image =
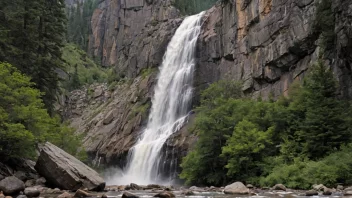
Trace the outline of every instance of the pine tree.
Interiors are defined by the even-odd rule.
[[[24,73],[31,77],[40,91],[46,94],[42,96],[48,109],[51,110],[58,86],[58,81],[57,70],[62,69],[61,48],[63,45],[65,30],[66,17],[64,13],[64,0],[28,0],[24,1],[18,0],[5,0],[1,2],[0,12],[5,20],[0,21],[1,32],[0,45],[1,46],[0,61],[6,61],[11,63]]]
[[[312,159],[317,159],[323,157],[328,153],[341,147],[344,143],[348,143],[351,139],[351,133],[348,129],[345,119],[345,114],[347,109],[342,106],[343,102],[337,98],[337,83],[331,70],[327,68],[321,60],[316,64],[315,64],[310,75],[304,83],[303,88],[303,99],[302,103],[305,107],[305,117],[299,126],[299,130],[296,131],[297,140],[302,147],[302,152]]]

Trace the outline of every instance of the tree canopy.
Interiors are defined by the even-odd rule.
[[[61,50],[64,41],[66,29],[66,18],[64,10],[65,6],[64,0],[1,0],[0,5],[0,61],[5,61],[10,63],[16,67],[25,74],[31,77],[32,81],[39,90],[45,94],[41,96],[50,113],[52,113],[52,104],[54,103],[58,87],[58,80],[59,82],[58,72],[63,69],[62,53]]]
[[[312,68],[302,84],[296,83],[291,87],[289,97],[281,97],[277,102],[257,100],[242,97],[241,89],[232,89],[228,87],[238,87],[238,83],[221,81],[212,85],[203,92],[200,106],[196,110],[196,120],[192,130],[200,137],[195,147],[183,160],[181,166],[183,170],[180,175],[188,184],[209,185],[224,185],[233,180],[239,180],[262,186],[273,185],[277,183],[283,183],[292,188],[308,188],[315,183],[321,183],[332,185],[339,182],[352,182],[352,177],[349,173],[352,168],[347,168],[352,162],[352,158],[348,157],[352,147],[351,142],[352,133],[350,121],[347,115],[351,109],[346,101],[339,99],[337,83],[332,72],[320,59]],[[336,160],[339,156],[345,156],[340,161]],[[335,167],[342,167],[336,171]]]

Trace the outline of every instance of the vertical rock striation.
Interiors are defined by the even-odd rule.
[[[172,6],[170,0],[103,0],[93,14],[91,23],[92,29],[92,34],[90,37],[89,53],[101,60],[103,66],[115,66],[117,71],[122,75],[126,75],[130,77],[135,77],[142,68],[157,66],[160,63],[168,42],[174,31],[173,22],[172,20],[177,18],[179,14],[178,10]],[[151,37],[158,36],[158,42],[153,42]],[[163,37],[169,37],[165,40]]]
[[[230,0],[225,3],[219,3],[208,11],[198,47],[198,54],[199,60],[196,86],[201,89],[209,83],[222,79],[233,79],[244,83],[243,90],[248,94],[254,97],[267,97],[272,96],[276,98],[287,91],[291,83],[296,80],[301,80],[308,69],[318,58],[319,46],[319,35],[314,32],[314,23],[316,15],[318,0]],[[328,53],[327,62],[332,67],[341,84],[342,94],[351,98],[352,94],[348,87],[352,87],[349,64],[342,63],[350,59],[340,52],[344,46],[348,48],[348,30],[351,25],[347,23],[351,10],[351,2],[340,0],[333,3],[332,10],[335,14],[336,22],[335,31],[337,35],[336,44],[332,51]]]

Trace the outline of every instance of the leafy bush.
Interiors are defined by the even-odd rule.
[[[157,68],[145,68],[147,69],[143,69],[141,73],[142,78],[145,78],[149,76],[155,72],[157,72]]]
[[[334,187],[338,183],[351,184],[352,180],[352,146],[350,145],[342,148],[342,150],[331,154],[321,160],[317,161],[303,160],[299,158],[295,159],[294,163],[289,164],[281,163],[283,164],[278,164],[273,168],[271,173],[268,176],[261,179],[260,182],[262,186],[272,186],[278,183],[284,183],[288,188],[303,189],[310,189],[312,185],[317,184],[323,184],[330,187]]]
[[[60,146],[64,149],[73,154],[75,154],[75,152],[80,145],[78,137],[74,135],[74,131],[71,129],[62,125],[58,117],[50,117],[41,99],[40,100],[42,93],[33,87],[34,83],[30,82],[30,78],[22,74],[14,67],[7,63],[0,63],[0,149],[0,158],[5,159],[11,157],[35,157],[35,150],[38,145],[46,141],[50,141]]]

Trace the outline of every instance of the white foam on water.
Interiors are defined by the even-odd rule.
[[[124,184],[135,183],[141,185],[156,183],[165,185],[166,181],[164,181],[160,178],[159,169],[161,163],[161,150],[167,139],[174,133],[181,129],[187,121],[191,105],[193,86],[192,88],[195,63],[195,53],[197,40],[201,30],[201,21],[204,11],[202,13],[185,18],[168,45],[160,70],[157,83],[152,101],[152,105],[147,126],[141,137],[129,153],[127,166],[123,172],[107,180],[107,184]]]

